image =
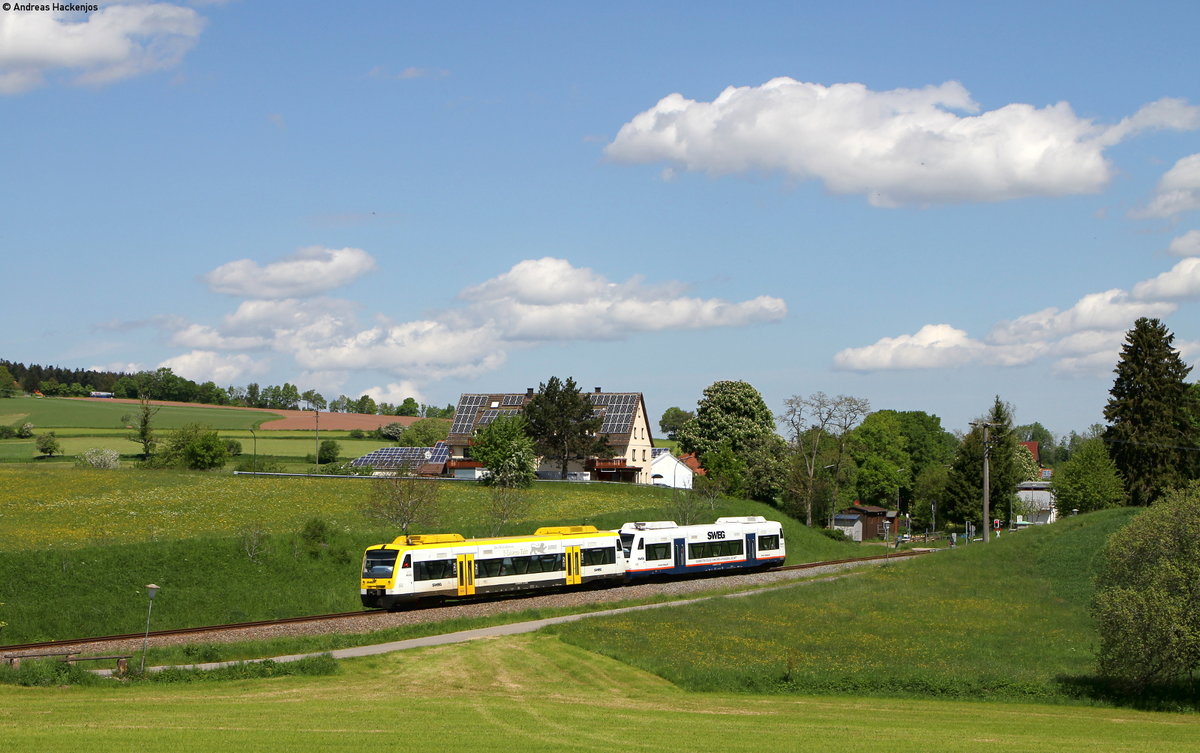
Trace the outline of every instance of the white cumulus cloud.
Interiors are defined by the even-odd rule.
[[[1169,217],[1185,212],[1200,209],[1200,154],[1194,154],[1181,159],[1160,179],[1155,195],[1144,209],[1132,213],[1137,217],[1149,217],[1160,218]]]
[[[158,366],[170,368],[175,374],[197,382],[212,381],[221,386],[234,384],[245,377],[258,375],[266,373],[268,364],[244,354],[229,355],[207,350],[195,350],[167,359]]]
[[[390,383],[385,386],[373,386],[363,390],[363,394],[367,394],[378,403],[385,402],[397,405],[403,402],[406,398],[411,397],[419,403],[424,403],[426,400],[419,387],[415,382],[405,380],[405,381]]]
[[[1172,240],[1169,245],[1168,250],[1172,255],[1179,256],[1200,256],[1200,230],[1191,230],[1183,235]]]
[[[1151,279],[1138,283],[1133,290],[1133,295],[1140,299],[1161,301],[1166,300],[1192,299],[1200,297],[1200,257],[1190,257],[1180,261],[1171,269]]]
[[[493,279],[463,291],[460,297],[473,303],[466,315],[493,325],[509,340],[526,341],[623,339],[634,332],[717,328],[780,320],[786,315],[786,304],[779,298],[764,296],[741,302],[683,296],[684,286],[676,282],[648,286],[639,276],[618,284],[587,268],[575,267],[565,260],[550,257],[522,262]]]
[[[195,43],[205,25],[205,20],[190,8],[164,3],[146,4],[102,4],[99,10],[85,14],[54,12],[0,12],[0,93],[15,94],[44,85],[48,74],[61,70],[71,72],[75,84],[98,85],[177,65]]]
[[[1139,317],[1164,318],[1178,310],[1180,300],[1200,297],[1200,257],[1183,259],[1173,269],[1135,286],[1132,292],[1116,289],[1085,295],[1066,311],[1051,307],[995,324],[985,338],[977,339],[948,324],[925,325],[915,334],[881,338],[872,345],[844,349],[833,356],[835,368],[865,371],[938,368],[971,365],[1019,366],[1044,358],[1053,358],[1052,372],[1066,376],[1103,374],[1112,369],[1128,330]]]
[[[310,374],[323,374],[327,383],[339,385],[350,372],[379,371],[397,378],[388,387],[374,387],[379,396],[401,391],[408,395],[418,394],[417,383],[454,376],[474,376],[500,367],[511,351],[564,340],[621,340],[643,332],[733,327],[780,320],[788,310],[782,299],[763,295],[739,302],[684,294],[688,286],[675,280],[651,285],[638,276],[616,283],[595,270],[552,257],[523,261],[493,278],[461,290],[456,304],[432,316],[402,322],[377,313],[371,325],[360,325],[355,314],[360,307],[349,301],[326,297],[301,297],[317,290],[309,284],[314,277],[324,286],[338,285],[374,267],[374,259],[358,249],[308,249],[294,257],[263,266],[247,259],[223,265],[206,277],[214,291],[248,296],[216,326],[176,321],[171,329],[171,343],[194,349],[180,363],[198,368],[216,353],[262,348],[288,357]],[[232,358],[222,366],[246,368],[248,362]]]
[[[668,163],[669,167],[718,175],[748,172],[779,172],[798,180],[818,179],[834,194],[862,194],[877,206],[996,201],[1029,196],[1052,196],[1097,192],[1107,185],[1113,172],[1103,150],[1130,135],[1148,129],[1200,129],[1200,109],[1170,98],[1151,103],[1116,125],[1104,126],[1076,115],[1065,101],[1041,108],[1019,103],[984,112],[958,81],[920,88],[876,92],[857,82],[827,86],[780,77],[759,86],[729,87],[711,102],[694,101],[675,92],[623,125],[605,153],[614,161],[629,163]]]
[[[222,265],[205,276],[205,280],[213,291],[240,297],[260,299],[277,299],[313,296],[345,285],[375,269],[375,259],[369,254],[357,248],[332,249],[313,246],[301,249],[292,255],[263,266],[250,259],[242,259]]]

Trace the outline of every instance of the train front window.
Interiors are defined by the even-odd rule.
[[[396,550],[381,549],[367,551],[365,555],[362,578],[381,579],[392,578],[398,553]]]
[[[629,557],[630,555],[634,538],[634,535],[630,533],[620,533],[620,538],[623,551],[625,557]]]

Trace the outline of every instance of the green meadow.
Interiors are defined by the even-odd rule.
[[[1088,514],[1003,537],[986,546],[979,543],[872,569],[850,578],[804,585],[749,597],[683,607],[659,613],[632,613],[551,628],[565,640],[611,656],[695,691],[870,695],[905,695],[969,699],[984,698],[1072,702],[1091,693],[1096,637],[1088,609],[1099,549],[1108,535],[1133,517],[1131,508]]]
[[[1136,513],[1115,509],[871,569],[731,598],[622,615],[596,616],[539,633],[337,662],[336,675],[33,687],[0,684],[0,735],[15,750],[123,750],[168,745],[181,750],[361,749],[366,739],[411,750],[655,750],[708,740],[728,751],[1200,751],[1200,718],[1194,697],[1163,696],[1133,699],[1110,690],[1093,675],[1096,635],[1088,610],[1099,551],[1106,538]],[[69,463],[7,463],[0,466],[0,644],[139,631],[145,622],[145,583],[162,586],[154,610],[154,628],[187,626],[358,609],[357,576],[362,548],[396,535],[358,512],[373,482],[368,479],[239,476],[126,467],[112,472],[73,468]],[[501,532],[525,532],[542,524],[585,523],[614,528],[624,521],[669,518],[672,491],[645,487],[539,483],[528,494],[525,512]],[[549,615],[531,611],[350,636],[151,650],[150,664],[237,659],[315,651]],[[769,507],[726,498],[705,516],[763,514],[785,522],[790,563],[878,554],[878,548],[835,542]],[[469,482],[440,482],[441,529],[471,536],[487,534],[487,490]],[[122,441],[120,427],[63,426],[60,437]],[[294,450],[258,432],[261,458]],[[312,449],[311,435],[272,437]],[[222,434],[242,438],[250,427],[222,427]]]
[[[1200,750],[1200,716],[1103,708],[913,699],[874,699],[689,692],[651,673],[540,633],[340,661],[338,675],[164,685],[131,683],[100,687],[0,687],[0,734],[9,750],[89,752],[168,749],[182,753],[253,750],[268,753],[302,750],[354,751],[383,746],[412,753],[598,751],[720,750],[735,753],[774,750],[802,753],[920,752],[1089,753],[1096,750],[1129,753],[1183,753]]]
[[[10,464],[0,470],[0,603],[0,620],[9,622],[0,639],[14,643],[135,631],[145,583],[155,582],[164,588],[156,603],[156,626],[167,628],[358,609],[357,578],[363,548],[392,539],[396,533],[364,518],[360,511],[375,481],[368,478],[272,477],[161,470],[124,469],[106,471]],[[623,485],[540,482],[527,492],[525,512],[501,532],[526,534],[541,525],[587,523],[615,529],[626,521],[669,518],[670,490]],[[487,535],[488,490],[472,482],[428,481],[439,486],[439,530],[471,536]],[[873,552],[845,542],[836,542],[785,518],[790,562],[852,557]],[[705,516],[775,514],[768,506],[727,498]]]
[[[86,450],[94,448],[115,450],[127,462],[133,462],[142,451],[141,443],[131,438],[133,422],[140,407],[135,404],[58,398],[0,398],[0,424],[15,426],[28,422],[34,425],[34,435],[54,432],[63,453],[52,458],[40,457],[34,438],[0,440],[0,463],[31,462],[41,465],[69,465]],[[188,424],[199,424],[217,430],[222,438],[236,439],[242,446],[242,457],[231,460],[226,466],[231,468],[241,461],[256,457],[263,464],[273,464],[293,472],[308,470],[311,465],[307,458],[316,454],[318,441],[329,439],[339,442],[341,459],[352,459],[389,444],[379,439],[350,439],[348,431],[334,431],[256,430],[264,423],[282,417],[275,413],[206,406],[160,406],[151,423],[158,439],[163,439],[170,431]]]

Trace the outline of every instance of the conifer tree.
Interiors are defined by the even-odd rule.
[[[539,392],[525,405],[524,412],[528,432],[541,456],[556,461],[560,467],[561,478],[566,478],[569,460],[578,457],[607,457],[611,455],[606,438],[598,434],[603,422],[596,416],[592,402],[580,392],[573,379],[569,378],[564,382],[557,377],[551,377],[546,383],[539,385]]]
[[[1006,520],[1011,519],[1017,484],[1021,481],[1021,469],[1016,460],[1018,443],[1012,427],[1012,409],[997,396],[988,414],[981,420],[991,424],[988,431],[989,459],[990,515],[994,518]],[[950,522],[969,521],[977,525],[990,525],[991,521],[982,520],[983,459],[984,455],[983,432],[981,427],[975,427],[964,439],[957,452],[948,476],[945,504],[945,517]]]
[[[1173,346],[1174,336],[1160,320],[1142,317],[1127,334],[1115,371],[1116,376],[1104,414],[1108,424],[1104,436],[1109,455],[1124,478],[1131,505],[1147,506],[1171,488],[1181,486],[1187,479],[1196,477],[1200,457],[1196,433],[1196,394],[1185,380],[1191,370]]]

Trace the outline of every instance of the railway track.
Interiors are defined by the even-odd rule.
[[[0,647],[2,654],[18,654],[24,652],[43,652],[55,649],[158,639],[174,638],[176,643],[180,637],[203,634],[209,637],[218,634],[327,623],[356,620],[373,615],[388,615],[387,611],[361,609],[356,611],[308,616],[152,631],[148,633],[135,633],[8,645]],[[928,552],[916,550],[861,558],[854,558],[781,566],[767,572],[783,572],[808,570],[913,557]],[[437,607],[432,605],[413,609],[408,613],[419,613],[425,610],[450,609],[469,603],[478,604],[520,603],[523,599],[534,598],[544,594],[533,592],[519,595],[455,602],[450,606]],[[705,578],[690,578],[680,582],[710,584],[747,573],[728,573]],[[600,591],[575,591],[576,594],[597,593],[621,589],[604,589]]]

